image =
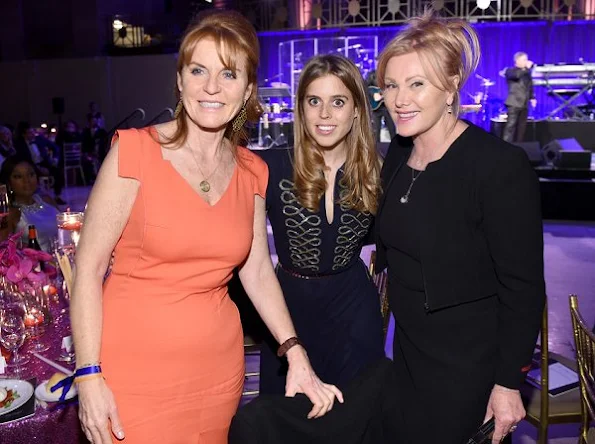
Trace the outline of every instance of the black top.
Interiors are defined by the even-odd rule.
[[[335,179],[333,220],[330,224],[327,219],[324,194],[321,198],[319,209],[315,212],[305,209],[298,201],[294,188],[293,178],[292,149],[272,149],[256,152],[265,160],[269,167],[269,179],[266,199],[267,213],[275,234],[274,239],[279,262],[284,269],[306,276],[315,276],[336,274],[349,268],[359,260],[359,253],[372,225],[373,217],[370,213],[364,213],[345,207],[339,203],[344,187],[342,183],[343,169],[340,168]]]
[[[420,233],[419,215],[420,203],[416,196],[416,187],[424,178],[424,173],[413,169],[406,165],[399,171],[388,192],[393,193],[397,198],[388,200],[383,210],[383,218],[378,220],[378,234],[387,248],[387,259],[391,266],[389,270],[391,283],[396,282],[403,287],[416,291],[423,291],[423,280],[420,259]],[[400,199],[405,196],[410,185],[411,189],[407,203],[401,203]],[[416,182],[411,186],[414,176]]]
[[[508,95],[505,104],[511,107],[517,107],[522,108],[527,107],[529,100],[534,98],[533,81],[532,82],[531,70],[517,67],[506,68],[505,75],[508,87]]]
[[[508,387],[517,388],[525,376],[522,371],[530,362],[545,300],[545,285],[543,271],[543,237],[538,180],[523,150],[507,143],[471,124],[450,147],[440,161],[429,164],[412,191],[410,199],[419,199],[420,258],[428,312],[497,294],[501,311],[499,345],[501,359],[496,374],[496,383]],[[390,187],[399,170],[404,166],[412,150],[412,140],[397,137],[392,141],[382,171],[383,194],[377,218],[381,223],[386,202],[400,199],[403,191]],[[387,247],[382,236],[377,237],[377,271],[383,270],[387,264]]]

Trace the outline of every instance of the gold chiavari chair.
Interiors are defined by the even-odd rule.
[[[245,335],[244,340],[244,352],[245,356],[258,356],[260,352],[260,348],[261,344],[257,342],[249,335]],[[242,397],[253,397],[259,395],[259,390],[257,389],[252,390],[244,388],[242,395]],[[245,383],[252,378],[260,378],[260,371],[248,372],[248,370],[245,374]]]
[[[574,338],[578,368],[580,388],[581,412],[581,428],[580,432],[579,443],[584,444],[591,442],[595,442],[595,432],[590,429],[590,425],[595,419],[595,336],[585,322],[579,310],[578,303],[578,296],[573,294],[569,296],[571,317],[573,328]]]
[[[390,312],[387,289],[388,283],[388,278],[386,270],[385,270],[380,273],[376,274],[375,271],[376,251],[372,251],[371,254],[369,266],[369,272],[371,279],[376,286],[377,287],[380,300],[381,313],[383,322],[384,341],[386,342],[387,335],[390,318]]]
[[[548,428],[550,424],[581,423],[580,400],[579,389],[573,389],[551,398],[548,393],[549,383],[549,365],[550,359],[554,359],[569,368],[576,370],[576,363],[560,355],[549,352],[548,347],[548,310],[546,305],[543,312],[540,336],[540,358],[539,366],[541,370],[540,388],[535,387],[526,381],[521,388],[521,394],[525,402],[526,412],[526,420],[538,429],[537,444],[548,444]]]

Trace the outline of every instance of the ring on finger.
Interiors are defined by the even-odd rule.
[[[512,433],[517,429],[517,425],[513,425],[510,429],[510,433]]]

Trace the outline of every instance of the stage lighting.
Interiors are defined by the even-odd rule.
[[[40,128],[47,129],[48,126],[47,123],[43,123],[39,126],[42,127]]]
[[[482,10],[485,10],[489,8],[491,1],[492,0],[477,0],[477,7]]]
[[[112,25],[114,30],[118,30],[122,29],[124,25],[122,21],[118,19],[114,19]]]

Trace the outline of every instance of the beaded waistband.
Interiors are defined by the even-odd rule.
[[[339,273],[329,274],[321,274],[303,275],[292,270],[289,270],[281,265],[279,262],[276,267],[276,269],[279,269],[288,274],[291,276],[296,277],[301,279],[310,280],[321,279],[329,277],[335,276]]]

